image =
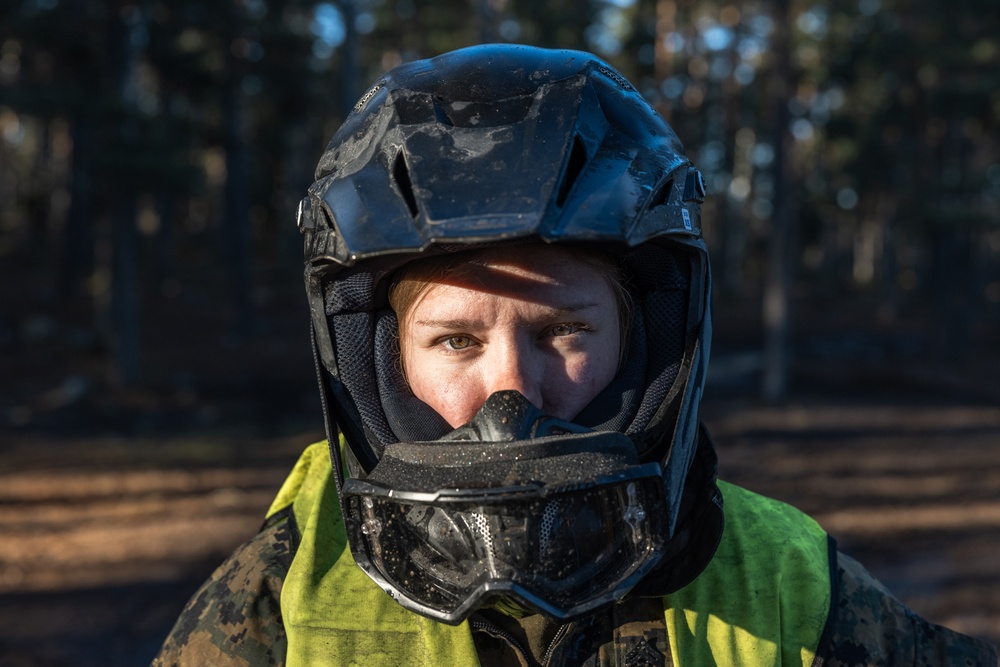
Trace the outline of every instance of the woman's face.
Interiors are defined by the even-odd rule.
[[[455,429],[469,421],[492,393],[503,390],[517,390],[546,415],[571,420],[612,381],[617,369],[621,344],[618,307],[607,275],[574,256],[572,249],[542,246],[523,246],[484,250],[474,254],[474,263],[429,284],[402,318],[400,325],[402,359],[406,376],[415,395],[436,410]]]

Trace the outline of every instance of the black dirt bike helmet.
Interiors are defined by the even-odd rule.
[[[329,143],[297,218],[305,238],[306,280],[321,387],[340,501],[354,560],[404,607],[447,623],[458,623],[480,606],[504,601],[565,621],[618,600],[661,567],[672,547],[688,474],[698,446],[698,411],[707,365],[710,335],[710,271],[699,220],[705,185],[670,127],[617,71],[590,53],[488,44],[393,68],[370,88]],[[546,416],[515,391],[494,394],[470,423],[456,430],[410,392],[399,368],[396,319],[386,298],[393,271],[414,259],[495,245],[522,243],[564,244],[598,248],[619,258],[634,305],[625,358],[614,381],[571,423]]]

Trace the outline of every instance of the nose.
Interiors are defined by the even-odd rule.
[[[488,389],[487,396],[503,390],[516,390],[538,409],[545,409],[542,388],[544,370],[538,360],[533,359],[531,354],[520,346],[513,344],[499,349],[493,348],[493,359],[487,370],[486,385]]]

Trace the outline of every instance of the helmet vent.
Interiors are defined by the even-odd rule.
[[[454,126],[455,124],[453,120],[443,105],[445,101],[439,96],[435,96],[430,99],[432,99],[433,109],[436,122],[446,126]]]
[[[579,135],[575,135],[572,148],[566,165],[556,201],[557,206],[562,207],[569,194],[587,162],[588,158],[587,151],[585,146]]]
[[[662,183],[650,198],[647,205],[647,210],[652,210],[666,204],[670,197],[673,187],[673,178]]]
[[[393,168],[393,176],[398,190],[405,201],[411,217],[415,219],[418,216],[419,212],[415,194],[413,190],[408,168],[403,153],[399,152],[396,157]]]

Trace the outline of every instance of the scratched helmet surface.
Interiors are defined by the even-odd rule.
[[[299,209],[298,222],[305,239],[306,283],[329,432],[344,435],[346,468],[333,448],[351,546],[360,565],[398,599],[420,594],[401,590],[371,554],[383,550],[363,528],[378,525],[351,496],[352,480],[380,480],[386,489],[396,483],[375,468],[406,457],[399,448],[416,443],[439,443],[455,437],[451,426],[411,393],[399,369],[396,320],[385,295],[394,270],[415,259],[498,244],[546,243],[596,247],[615,255],[623,268],[634,305],[625,358],[616,378],[574,421],[574,429],[625,436],[636,460],[623,466],[657,465],[663,497],[654,501],[663,517],[661,542],[668,542],[674,531],[686,477],[697,446],[697,414],[706,371],[710,334],[710,271],[700,226],[704,184],[671,128],[618,71],[589,53],[489,44],[395,67],[369,89],[331,140],[318,165],[315,180]],[[561,619],[619,598],[657,564],[651,556],[643,565],[610,577],[598,601],[563,600],[550,605],[543,592],[524,593],[520,602]],[[454,603],[400,600],[415,611],[454,623],[480,599],[470,594]],[[517,591],[491,580],[477,588],[480,598],[491,592],[517,597]],[[620,489],[618,500],[601,499],[635,515],[632,496]],[[621,440],[609,446],[619,458]],[[451,604],[450,613],[433,610]],[[442,479],[432,470],[425,478]]]

